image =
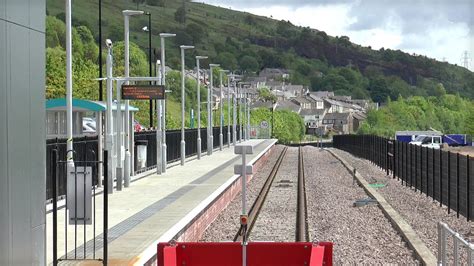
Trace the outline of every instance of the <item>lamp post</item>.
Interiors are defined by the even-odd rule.
[[[156,105],[157,118],[156,145],[157,164],[156,168],[157,170],[157,174],[161,174],[162,164],[162,154],[161,150],[162,136],[162,125],[161,121],[162,111],[162,107],[161,100],[157,100]],[[161,62],[160,60],[156,60],[156,75],[158,79],[159,79],[157,83],[161,85],[161,66]]]
[[[106,116],[106,143],[105,147],[108,152],[107,154],[108,156],[107,160],[109,164],[107,171],[108,181],[108,187],[110,188],[108,191],[109,194],[113,193],[113,183],[114,179],[112,163],[113,157],[113,116],[112,105],[113,99],[113,82],[112,78],[113,68],[112,43],[112,41],[107,38],[106,43],[107,47],[106,70],[106,74],[107,78],[106,81],[106,103],[107,107]]]
[[[161,159],[162,157],[161,169],[157,169],[158,174],[166,172],[167,162],[167,155],[166,132],[166,98],[162,102],[162,136]],[[165,38],[175,37],[177,34],[169,33],[160,33],[161,47],[161,85],[165,86],[166,80],[166,74],[165,53]]]
[[[143,27],[143,31],[148,32],[148,41],[149,59],[149,75],[151,78],[152,74],[152,66],[151,39],[151,14],[152,13],[148,12],[143,13],[148,16],[148,26]],[[149,100],[149,127],[152,128],[153,126],[153,101],[151,100]]]
[[[234,147],[236,145],[237,135],[237,111],[236,107],[237,101],[237,87],[235,83],[234,84],[233,101],[233,143]]]
[[[246,139],[249,140],[250,138],[250,99],[249,99],[247,94],[248,94],[246,89],[246,96],[245,100],[246,98],[247,112],[247,122]]]
[[[228,76],[227,92],[228,110],[228,117],[227,134],[227,143],[229,148],[230,148],[231,138],[231,130],[230,132],[231,124],[231,112],[230,95],[230,76]]]
[[[239,134],[239,144],[242,140],[243,128],[242,124],[243,126],[244,117],[242,115],[242,111],[243,99],[242,95],[243,87],[242,85],[239,90],[239,104],[238,108],[239,116],[239,125],[240,129]]]
[[[212,112],[212,100],[213,80],[213,68],[221,66],[218,64],[209,64],[210,70],[210,77],[209,75],[210,80],[210,84],[208,88],[208,99],[207,103],[208,115],[208,128],[207,132],[208,134],[207,149],[207,153],[208,155],[212,155],[213,147],[213,141]]]
[[[99,66],[99,79],[100,77],[99,84],[99,101],[103,101],[103,95],[102,86],[103,82],[102,78],[103,78],[102,49],[102,4],[102,0],[99,0],[99,4],[98,13],[99,17],[98,30],[99,56],[98,60]],[[102,114],[100,114],[99,119],[102,120]],[[100,183],[99,186],[101,185]]]
[[[200,60],[203,60],[209,58],[206,56],[196,56],[197,76],[197,110],[198,124],[197,129],[198,127],[197,146],[197,158],[201,160],[201,116],[200,112],[201,106],[200,85]]]
[[[128,187],[130,183],[130,171],[131,167],[130,160],[130,143],[129,139],[130,131],[130,123],[129,119],[130,115],[129,108],[129,100],[125,100],[125,143],[124,174],[124,186]],[[124,77],[127,78],[129,77],[129,20],[130,16],[142,15],[145,12],[136,10],[124,10],[122,11],[124,18],[124,55],[125,73]],[[121,176],[121,169],[119,166],[117,170]],[[121,150],[121,146],[120,144],[118,151],[120,154]],[[117,113],[121,113],[121,109],[117,109]],[[120,123],[122,121],[117,121]],[[128,84],[128,81],[125,83]]]
[[[73,92],[72,85],[72,35],[71,14],[72,10],[71,5],[71,0],[66,0],[66,58],[66,94],[67,116],[67,168],[68,174],[74,171],[75,165],[74,167],[73,148],[73,127],[72,96]]]
[[[225,73],[230,72],[227,70],[219,70],[220,92],[220,115],[219,119],[220,119],[219,143],[220,151],[222,151],[223,147],[223,119],[224,121],[223,112],[223,83],[222,79],[223,73]]]
[[[194,49],[194,46],[181,45],[180,47],[181,51],[181,121],[181,165],[184,165],[185,159],[185,133],[184,129],[185,125],[185,50],[190,49]]]

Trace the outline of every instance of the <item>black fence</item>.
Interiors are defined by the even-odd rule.
[[[80,161],[98,161],[98,140],[96,135],[91,137],[82,137],[73,139],[74,159]],[[47,164],[46,172],[47,180],[46,199],[52,199],[52,187],[51,174],[52,168],[51,159],[53,150],[58,150],[58,160],[65,160],[67,155],[66,139],[48,139],[46,142],[46,154]],[[146,168],[150,169],[156,166],[157,162],[156,151],[156,131],[135,132],[135,155],[137,154],[137,144],[144,143],[147,147],[147,155]],[[180,159],[180,154],[181,130],[167,130],[166,134],[167,152],[167,162],[173,162]],[[186,153],[186,157],[197,154],[197,137],[198,129],[185,129]],[[65,164],[58,165],[58,196],[64,196],[66,192],[66,173]],[[207,128],[201,128],[201,149],[204,154],[207,150]],[[219,141],[220,127],[213,127],[213,148],[219,147]],[[93,168],[93,186],[97,185],[98,182],[97,167]],[[225,146],[228,143],[227,126],[223,128],[223,142]],[[135,156],[135,170],[138,164],[137,160],[137,156]],[[240,127],[237,127],[237,139],[239,136]],[[231,126],[231,141],[233,137],[233,131]],[[108,159],[104,157],[104,162]]]
[[[356,156],[369,160],[385,170],[392,173],[392,177],[400,180],[402,185],[408,186],[421,193],[425,193],[428,196],[439,202],[440,206],[445,205],[448,209],[448,214],[451,210],[456,211],[457,216],[462,215],[468,220],[472,220],[474,211],[473,202],[474,189],[472,168],[474,163],[472,159],[467,155],[419,146],[371,135],[339,135],[333,137],[333,143],[334,147],[348,152]]]
[[[57,150],[58,160],[66,160],[67,156],[67,146],[66,139],[48,139],[46,142],[46,176],[48,177],[46,180],[46,198],[51,199],[53,195],[52,184],[52,169],[55,165],[52,160],[53,150]],[[85,137],[75,138],[73,142],[74,156],[75,159],[82,162],[94,161],[98,161],[97,153],[98,155],[98,140],[96,135],[92,137]],[[62,196],[66,194],[66,164],[59,164],[57,169],[58,173],[58,179],[57,184],[58,196]],[[92,173],[93,179],[92,181],[94,186],[98,184],[97,175],[97,167],[93,167],[93,171]],[[86,166],[84,162],[77,166]]]

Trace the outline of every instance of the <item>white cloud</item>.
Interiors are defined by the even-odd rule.
[[[350,37],[351,41],[364,46],[370,46],[374,49],[384,48],[397,49],[410,53],[422,54],[440,60],[446,59],[449,63],[461,65],[461,58],[463,51],[468,50],[474,58],[474,31],[468,27],[474,20],[471,13],[466,19],[466,11],[473,8],[474,4],[465,1],[455,0],[456,4],[451,4],[447,1],[436,1],[432,5],[420,0],[403,1],[399,2],[385,1],[338,0],[331,4],[326,0],[312,1],[299,0],[299,2],[276,0],[272,1],[266,0],[254,1],[249,5],[237,4],[233,1],[215,0],[207,0],[206,3],[217,4],[227,7],[269,17],[280,20],[288,20],[297,26],[307,26],[324,31],[328,34],[334,36],[346,35]]]

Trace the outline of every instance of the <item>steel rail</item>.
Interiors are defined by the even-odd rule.
[[[284,158],[289,147],[285,147],[278,158],[269,175],[257,197],[249,211],[248,219],[248,223],[246,233],[246,238],[247,240],[255,223],[268,193],[270,190],[272,184]],[[234,238],[234,242],[241,242],[243,237],[242,233],[244,228],[241,226],[238,231]]]
[[[304,164],[302,148],[299,146],[298,169],[298,185],[297,206],[296,229],[296,242],[309,242],[309,235],[307,219],[307,207],[305,187],[305,183]]]

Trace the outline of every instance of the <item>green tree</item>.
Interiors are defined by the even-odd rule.
[[[255,72],[259,70],[259,64],[257,60],[253,57],[248,55],[244,55],[240,60],[240,69],[246,73],[253,72]]]
[[[218,55],[217,60],[220,64],[222,68],[232,71],[236,70],[238,65],[237,60],[234,54],[227,52],[223,52]]]
[[[261,101],[269,101],[273,102],[277,100],[277,97],[273,94],[272,94],[268,88],[264,87],[263,87],[258,90],[258,96]]]
[[[146,0],[146,3],[149,5],[154,6],[165,7],[166,4],[165,0]]]
[[[204,27],[201,26],[195,23],[191,23],[186,26],[186,32],[190,37],[192,39],[192,43],[195,44],[199,43],[206,35],[206,31],[205,31]]]
[[[174,15],[175,21],[179,22],[177,23],[185,24],[186,22],[186,10],[184,6],[182,6],[178,8]]]

